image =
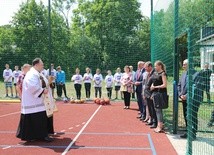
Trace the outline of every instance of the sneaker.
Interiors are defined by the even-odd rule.
[[[212,127],[213,126],[213,122],[209,122],[207,125],[207,127]]]
[[[180,138],[187,138],[187,134],[186,133],[182,135],[181,134]]]
[[[9,97],[8,94],[4,97]]]

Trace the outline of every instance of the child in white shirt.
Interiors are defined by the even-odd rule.
[[[15,66],[15,70],[13,71],[13,75],[14,83],[15,91],[16,95],[15,98],[18,98],[18,96],[16,88],[16,84],[18,81],[19,76],[21,75],[21,71],[20,71],[18,66]]]
[[[105,78],[106,87],[107,91],[107,95],[110,100],[112,95],[112,90],[114,78],[113,77],[110,70],[107,71],[108,74]]]
[[[81,98],[81,93],[82,81],[83,79],[81,74],[80,76],[80,72],[79,68],[76,68],[76,74],[72,76],[71,81],[74,81],[74,85],[76,93],[76,96],[79,101]]]
[[[116,98],[114,99],[118,99],[118,92],[120,91],[121,83],[120,81],[122,77],[121,69],[119,68],[117,68],[116,73],[114,75],[115,91],[116,93]],[[121,99],[123,95],[122,96],[122,91],[121,94]]]
[[[86,72],[83,77],[84,84],[85,88],[86,96],[86,100],[90,100],[91,88],[91,82],[93,79],[93,77],[91,73],[90,72],[90,68],[87,67],[86,70]]]
[[[10,87],[11,91],[11,97],[13,97],[12,81],[13,74],[11,69],[9,68],[9,64],[6,64],[5,67],[6,68],[3,72],[3,76],[5,85],[6,97],[10,97],[8,95],[8,87]]]
[[[99,91],[99,96],[101,99],[102,93],[102,85],[103,77],[101,73],[99,72],[101,72],[100,69],[96,69],[96,74],[95,74],[93,79],[94,83],[95,93],[95,95],[96,99]]]

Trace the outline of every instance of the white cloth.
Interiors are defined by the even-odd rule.
[[[19,82],[18,81],[18,79],[22,72],[19,70],[14,70],[13,73],[14,84],[15,83]]]
[[[115,73],[114,76],[114,80],[115,86],[121,86],[121,82],[120,81],[122,77],[122,73]]]
[[[93,82],[94,80],[94,87],[102,87],[102,84],[103,78],[102,74],[95,74],[94,77]]]
[[[47,94],[43,94],[43,100],[45,107],[47,116],[50,117],[52,116],[55,111],[59,111],[58,110],[56,106],[55,101],[52,95],[52,91],[50,87],[50,83],[49,83],[47,78],[42,74],[40,72],[40,76],[42,76],[45,82],[46,86],[47,90],[48,88],[48,92]]]
[[[106,88],[110,88],[114,85],[113,84],[114,79],[112,75],[107,75],[105,78]]]
[[[13,74],[11,69],[5,69],[3,72],[4,83],[5,82],[12,82],[12,80]]]
[[[51,76],[52,76],[55,78],[51,81],[54,82],[55,82],[56,76],[57,71],[54,69],[52,69],[51,72]],[[47,75],[49,78],[49,68],[47,71]]]
[[[81,84],[83,79],[82,76],[83,75],[78,74],[74,74],[76,75],[73,75],[71,80],[74,81],[74,84]]]
[[[85,73],[83,77],[84,84],[85,83],[91,83],[91,82],[93,79],[93,77],[91,73],[87,74],[89,73]]]
[[[28,114],[35,113],[43,111],[45,111],[45,108],[43,94],[40,98],[39,96],[43,91],[43,90],[40,78],[40,73],[32,67],[27,73],[24,79],[23,84],[22,92],[21,109],[21,113],[24,114]]]

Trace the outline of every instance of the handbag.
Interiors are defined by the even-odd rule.
[[[121,91],[127,91],[127,86],[125,85],[121,85],[120,90]]]
[[[164,93],[157,91],[159,92],[155,92],[153,96],[153,101],[155,108],[160,109],[167,109],[168,107],[168,103],[169,97],[167,93],[166,92],[162,92]]]

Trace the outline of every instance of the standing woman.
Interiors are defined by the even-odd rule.
[[[132,85],[132,75],[130,71],[130,67],[126,65],[124,68],[124,72],[121,79],[121,89],[119,89],[123,92],[124,96],[124,102],[125,104],[124,109],[129,109],[130,107],[130,99],[133,88]]]
[[[153,82],[150,88],[153,92],[154,95],[157,92],[163,93],[167,93],[167,81],[165,65],[160,61],[159,60],[155,62],[155,67],[156,73],[154,73],[153,78]],[[155,108],[156,113],[157,117],[158,124],[156,128],[153,130],[158,133],[163,131],[163,113],[162,109]]]
[[[74,85],[76,93],[76,96],[79,101],[81,98],[81,94],[82,80],[83,79],[81,74],[80,76],[80,72],[79,68],[76,68],[76,72],[75,70],[76,74],[72,76],[71,81],[74,81]]]
[[[86,72],[83,77],[84,84],[85,88],[86,96],[86,100],[90,100],[91,88],[91,82],[93,79],[93,77],[91,73],[90,73],[91,71],[90,72],[90,68],[87,67],[86,70]]]

